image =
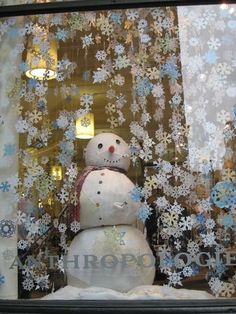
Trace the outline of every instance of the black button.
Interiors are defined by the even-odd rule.
[[[99,181],[99,184],[102,184],[103,181]]]
[[[101,192],[99,191],[97,191],[97,194],[101,194]]]

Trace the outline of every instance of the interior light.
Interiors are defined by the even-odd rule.
[[[46,60],[45,56],[42,55],[40,51],[40,45],[38,44],[30,44],[27,53],[26,62],[28,66],[28,70],[25,72],[26,76],[33,79],[42,80],[50,80],[56,78],[57,74],[57,42],[54,38],[54,40],[49,40],[50,47],[47,54],[47,59],[49,60]]]
[[[87,114],[83,116],[78,118],[76,121],[76,138],[83,139],[90,139],[94,137],[94,117],[93,113],[87,113]]]
[[[59,165],[53,165],[51,168],[51,174],[53,178],[53,180],[58,181],[62,180],[62,167]]]

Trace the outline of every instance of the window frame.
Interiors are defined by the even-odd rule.
[[[236,299],[225,299],[200,300],[119,300],[53,300],[0,300],[0,313],[22,313],[26,314],[31,313],[56,313],[58,314],[63,313],[115,313],[157,313],[174,313],[212,313],[216,314],[231,313],[236,313]],[[79,0],[62,2],[56,2],[32,4],[6,5],[0,7],[0,18],[7,17],[21,16],[41,14],[48,14],[69,12],[90,11],[135,8],[174,6],[206,5],[222,4],[224,1],[216,0],[167,0],[163,1],[159,0]],[[227,3],[230,4],[236,3],[236,0],[228,0]]]
[[[225,1],[219,0],[164,0],[166,1],[158,0],[93,0],[84,0],[64,1],[62,0],[59,2],[40,3],[30,4],[8,5],[1,6],[0,13],[0,17],[21,16],[39,14],[48,14],[68,12],[75,12],[91,10],[93,11],[102,10],[122,9],[135,8],[155,7],[156,6],[160,7],[167,6],[177,6],[204,5],[208,5],[221,4]],[[236,2],[235,0],[226,0],[227,4],[231,4]]]
[[[149,300],[151,301],[143,300],[126,300],[128,301],[110,300],[105,301],[103,300],[29,300],[0,300],[0,312],[4,314],[14,313],[34,314],[44,313],[57,314],[72,314],[76,313],[85,314],[92,313],[99,314],[103,313],[108,314],[110,313],[115,314],[127,314],[125,313],[134,314],[148,313],[163,314],[193,313],[198,314],[217,314],[236,313],[236,299],[219,299],[215,300]]]

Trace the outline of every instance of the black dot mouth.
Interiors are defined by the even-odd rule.
[[[120,161],[120,159],[115,160],[111,160],[107,159],[104,158],[104,161],[111,164],[119,163]]]
[[[102,220],[101,216],[100,218],[99,216],[99,220]]]

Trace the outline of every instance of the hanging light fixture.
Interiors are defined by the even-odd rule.
[[[62,167],[59,165],[53,165],[51,168],[51,174],[53,178],[53,180],[58,181],[62,180]]]
[[[30,39],[29,42],[27,52],[26,62],[28,66],[28,70],[25,73],[27,77],[39,80],[50,80],[55,78],[57,74],[57,40],[49,38],[49,32],[44,30],[40,35],[41,43],[39,44],[33,42],[33,39]],[[46,45],[49,44],[49,48],[45,54],[42,54],[40,46],[44,41]]]
[[[83,139],[89,139],[94,137],[94,117],[93,113],[87,113],[87,114],[81,117],[76,120],[76,138]]]

